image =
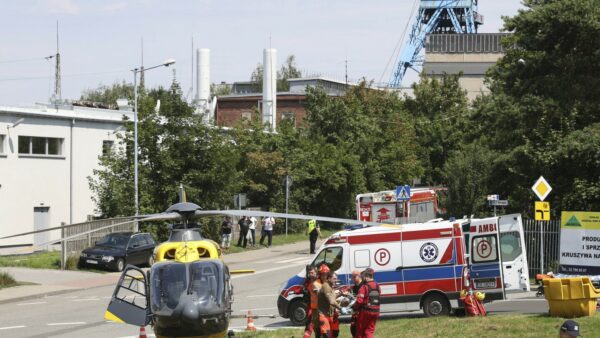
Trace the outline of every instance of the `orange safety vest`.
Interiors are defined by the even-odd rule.
[[[320,290],[321,286],[321,282],[317,279],[314,281],[309,285],[310,289],[310,306],[312,310],[317,310],[318,308],[318,291]]]

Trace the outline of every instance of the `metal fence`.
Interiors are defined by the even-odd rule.
[[[550,271],[557,272],[558,270],[560,251],[560,220],[546,221],[537,221],[529,219],[523,221],[525,241],[530,277],[534,276],[538,273],[544,273]]]
[[[125,231],[135,231],[135,221],[129,217],[119,217],[121,218],[116,218],[97,220],[79,223],[64,229],[61,232],[61,238],[75,236],[74,238],[67,240],[63,242],[61,260],[61,267],[64,268],[66,263],[67,257],[73,255],[78,255],[84,249],[91,246],[97,241],[107,234],[112,232]],[[82,234],[80,237],[75,235]],[[90,233],[85,232],[94,231]],[[96,231],[92,230],[99,229]]]

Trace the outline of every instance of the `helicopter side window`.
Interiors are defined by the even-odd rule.
[[[214,301],[218,301],[221,297],[223,287],[220,284],[220,275],[218,266],[211,262],[196,262],[190,265],[190,278],[189,293],[195,292],[200,301],[208,301],[211,297]]]
[[[166,307],[173,309],[177,306],[181,295],[186,291],[186,265],[181,263],[172,263],[153,269],[151,277],[153,286],[152,295],[152,307],[153,311],[157,311]]]

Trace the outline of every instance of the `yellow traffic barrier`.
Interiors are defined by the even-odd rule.
[[[543,279],[545,297],[549,304],[550,312],[550,316],[558,316],[568,318],[587,316],[593,316],[596,312],[597,298],[600,298],[600,290],[596,290],[588,277],[576,277],[574,278],[559,278]]]

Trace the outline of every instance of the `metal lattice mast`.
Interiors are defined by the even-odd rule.
[[[55,89],[54,96],[55,102],[61,102],[62,98],[61,91],[61,67],[60,60],[59,45],[59,41],[58,20],[56,24],[57,43],[57,47],[56,58],[55,63],[56,61],[55,72]]]
[[[477,13],[477,6],[478,0],[421,0],[416,20],[412,27],[408,41],[399,57],[396,68],[389,83],[389,87],[396,88],[400,87],[403,78],[408,68],[416,68],[422,66],[422,60],[419,56],[425,44],[426,35],[433,33],[440,34],[455,34],[476,33],[478,26],[483,23],[483,17]]]

